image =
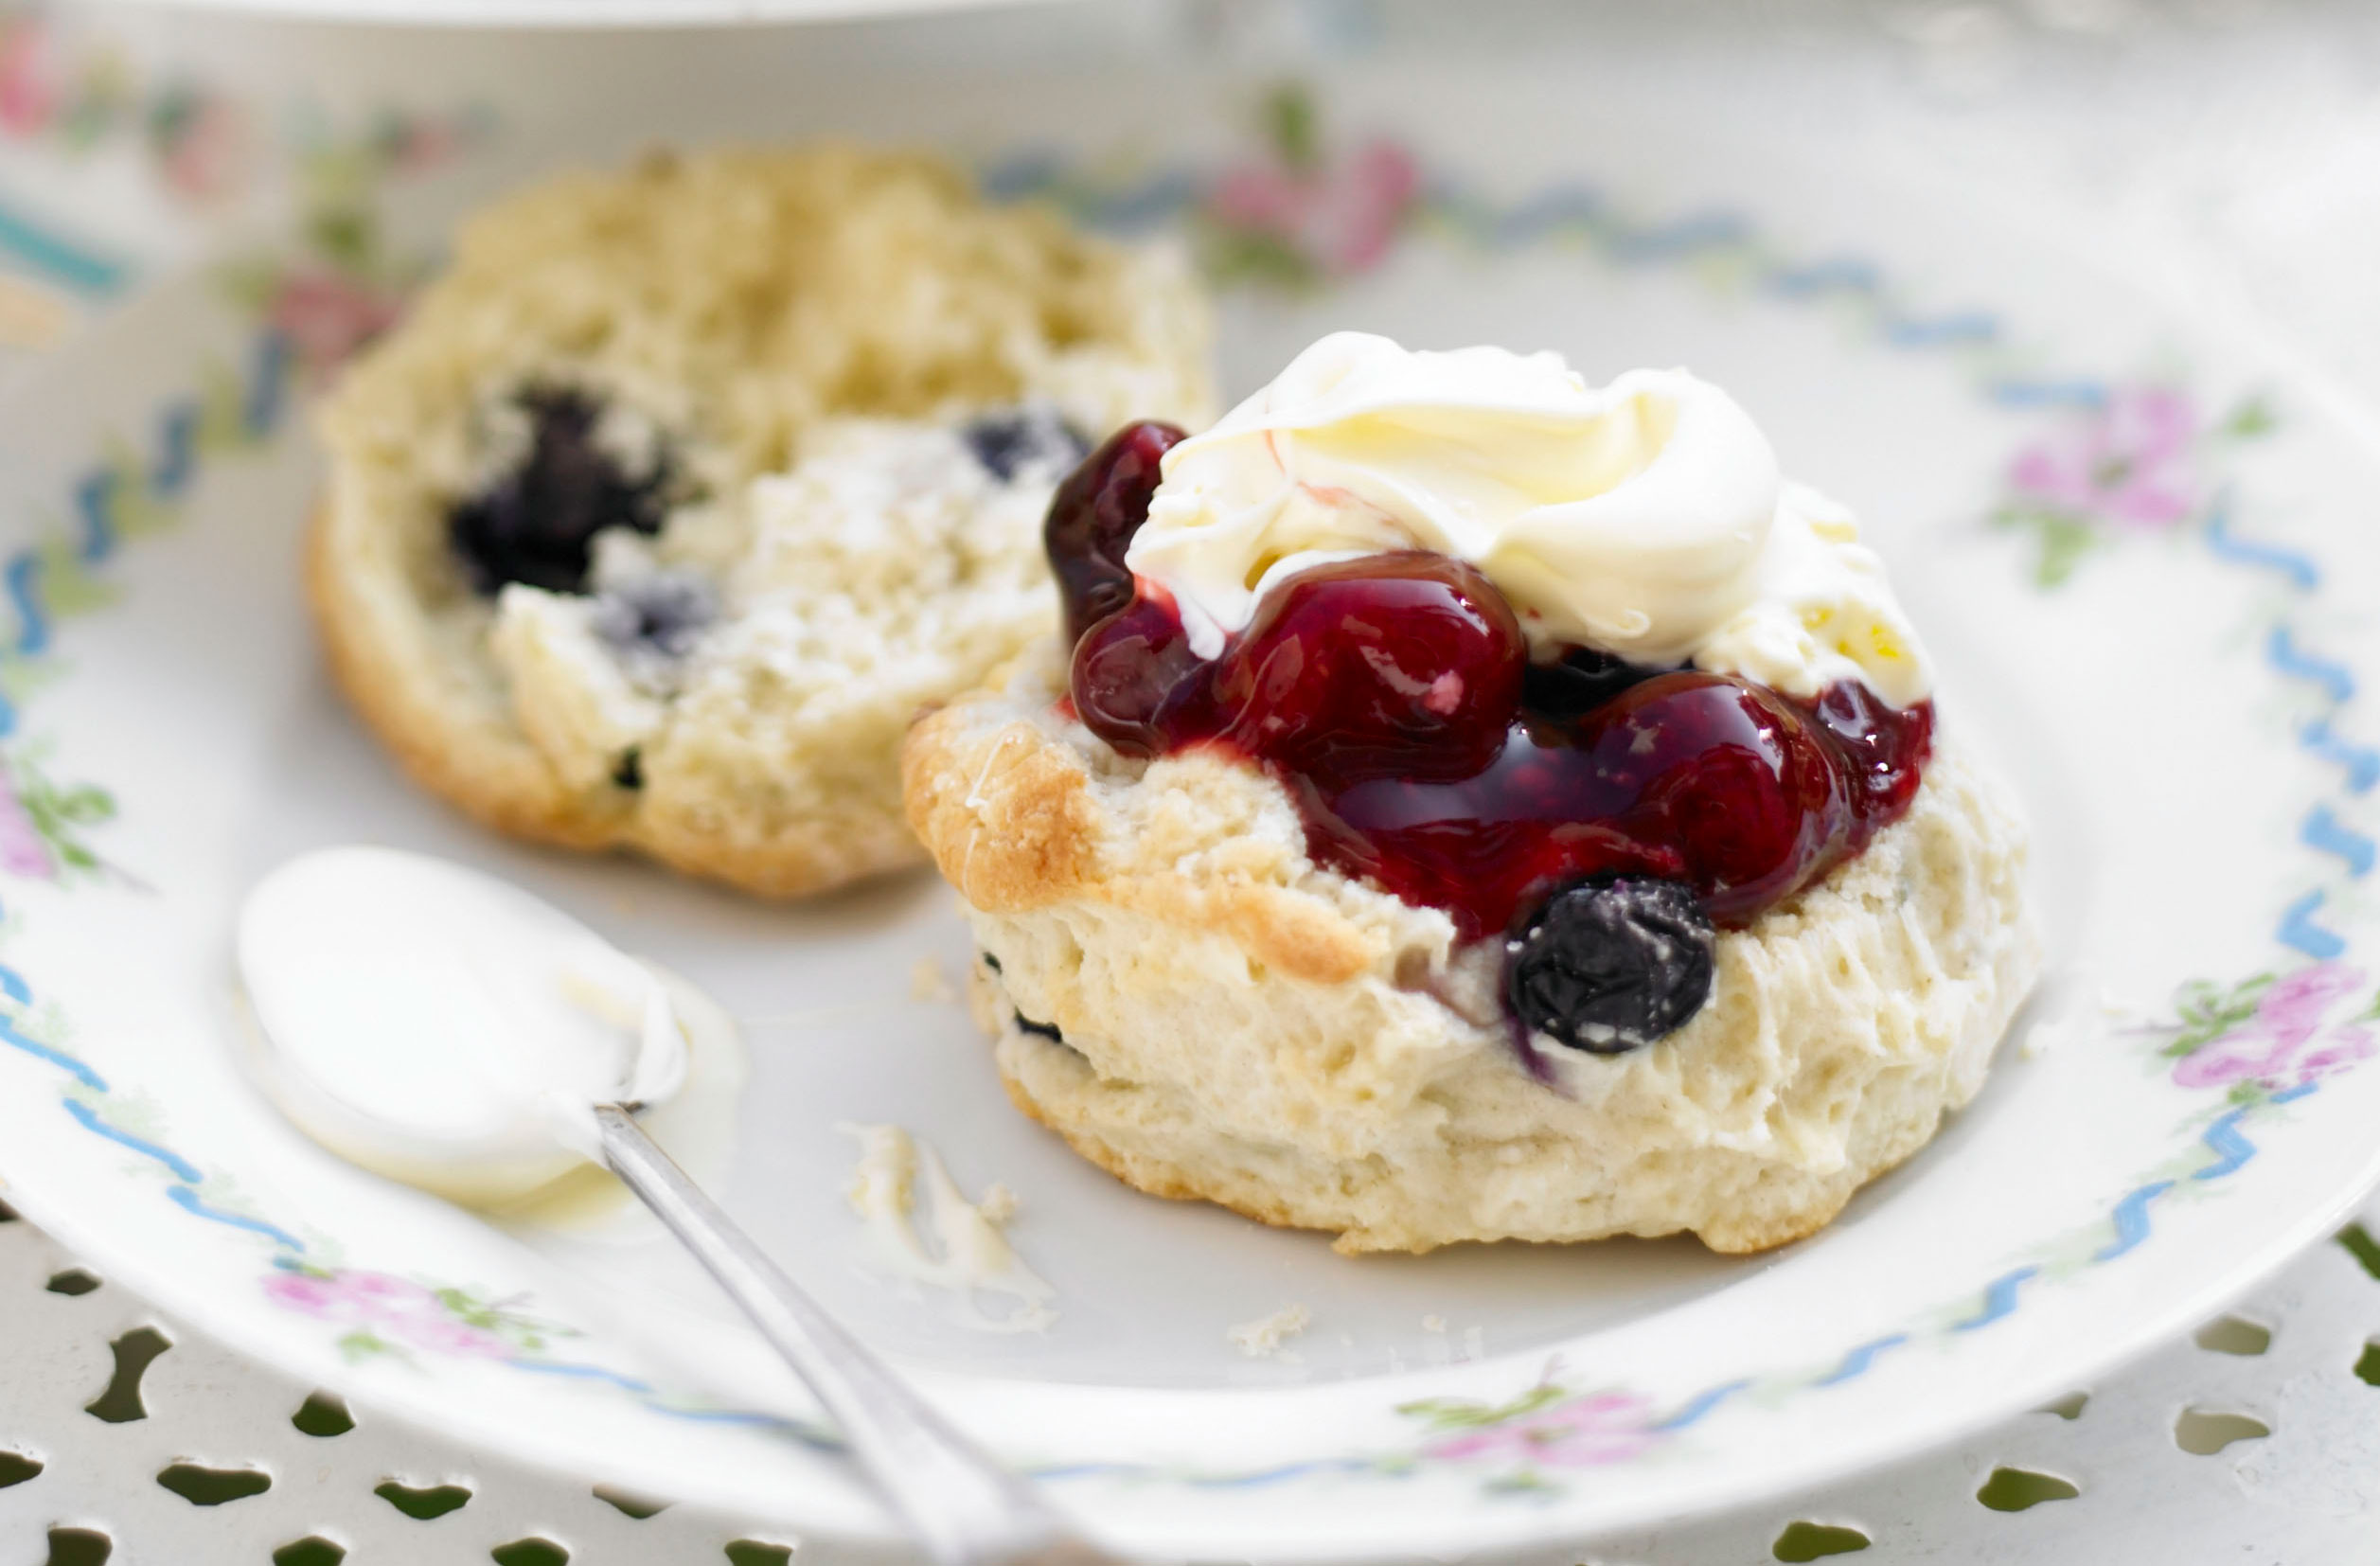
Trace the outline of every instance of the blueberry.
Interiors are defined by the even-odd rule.
[[[1020,1033],[1038,1037],[1073,1051],[1074,1047],[1056,1024],[1032,1020],[1012,1006],[1011,1015]],[[981,952],[978,956],[988,970],[995,974],[1003,972],[1001,962],[988,952]]]
[[[1015,1016],[1016,1024],[1021,1032],[1042,1038],[1050,1041],[1063,1045],[1067,1042],[1061,1030],[1055,1024],[1034,1021],[1016,1011]]]
[[[1692,888],[1682,882],[1641,877],[1598,878],[1569,887],[1543,903],[1521,933],[1508,942],[1504,981],[1507,1005],[1525,1025],[1568,1046],[1598,1054],[1619,1054],[1648,1044],[1683,1025],[1704,1005],[1713,988],[1715,937],[1713,924]]]
[[[1634,685],[1665,670],[1636,666],[1594,648],[1572,648],[1557,662],[1530,664],[1524,677],[1521,703],[1523,711],[1531,716],[1565,722],[1580,719]]]
[[[689,652],[719,614],[717,593],[705,578],[682,572],[660,572],[607,591],[598,597],[593,609],[593,625],[598,635],[620,653],[645,653],[674,660]]]
[[[1071,471],[1090,453],[1090,441],[1054,410],[1039,405],[1026,405],[980,416],[963,428],[962,437],[982,466],[1002,483],[1010,483],[1027,467],[1039,468],[1054,477]]]
[[[456,504],[449,515],[449,542],[467,568],[475,591],[486,596],[515,581],[554,592],[575,594],[585,591],[593,537],[606,528],[624,526],[648,535],[658,532],[665,518],[669,464],[664,459],[648,475],[631,476],[594,438],[604,410],[596,400],[577,390],[539,388],[523,393],[518,400],[532,428],[529,451],[521,465],[483,492]]]

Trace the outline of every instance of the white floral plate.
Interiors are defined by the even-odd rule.
[[[802,909],[760,909],[637,866],[524,851],[482,835],[404,788],[325,688],[296,600],[293,549],[316,473],[293,407],[306,383],[388,311],[402,237],[435,235],[470,191],[549,161],[531,145],[483,152],[477,170],[387,190],[392,227],[312,222],[319,244],[149,294],[7,403],[0,590],[0,1191],[104,1271],[227,1341],[383,1411],[645,1492],[720,1504],[827,1541],[883,1530],[787,1377],[654,1234],[625,1218],[570,1232],[499,1229],[340,1166],[279,1123],[240,1077],[226,919],[257,875],[303,846],[364,838],[457,856],[515,878],[698,981],[746,1021],[752,1057],[731,1139],[706,1148],[726,1202],[846,1318],[1109,1538],[1154,1555],[1291,1560],[1516,1552],[1817,1482],[2051,1398],[2199,1318],[2336,1223],[2380,1173],[2369,821],[2380,735],[2353,700],[2380,650],[2368,613],[2380,539],[2360,518],[2380,469],[2356,413],[2039,235],[2017,236],[1719,137],[1663,139],[1660,178],[1618,153],[1657,114],[1509,72],[1490,81],[1349,80],[1327,105],[1277,101],[1260,137],[1195,83],[803,103],[806,117],[940,136],[1004,193],[1045,193],[1114,228],[1181,227],[1224,285],[1226,375],[1244,389],[1323,329],[1361,324],[1420,342],[1558,346],[1594,379],[1631,364],[1683,362],[1731,386],[1773,433],[1788,468],[1862,512],[1944,666],[1943,711],[2000,754],[2029,800],[2056,977],[1971,1110],[1816,1239],[1767,1257],[1720,1259],[1686,1240],[1342,1260],[1319,1240],[1135,1195],[1079,1164],[1008,1110],[961,1010],[934,990],[970,957],[947,893],[911,878]],[[970,1189],[1001,1179],[1022,1196],[1016,1240],[1061,1296],[1047,1334],[986,1335],[875,1278],[841,1197],[849,1121],[899,1121],[935,1141]],[[1225,1331],[1295,1300],[1313,1318],[1288,1356],[1247,1359]],[[676,110],[687,131],[799,129],[791,110],[699,102]],[[581,157],[627,144],[616,125],[561,144]]]

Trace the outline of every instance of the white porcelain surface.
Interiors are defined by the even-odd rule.
[[[323,685],[294,596],[291,561],[316,468],[294,418],[260,418],[257,318],[207,275],[162,287],[40,370],[6,409],[8,766],[28,807],[0,822],[2,962],[25,983],[0,1059],[0,1189],[96,1265],[240,1348],[466,1440],[828,1533],[879,1526],[832,1464],[755,1413],[803,1419],[800,1397],[662,1240],[626,1221],[566,1235],[506,1233],[340,1166],[275,1120],[235,1069],[227,917],[247,883],[301,847],[362,838],[460,857],[514,878],[697,982],[743,1018],[754,1051],[723,1199],[843,1313],[1117,1540],[1168,1553],[1288,1559],[1515,1547],[1742,1501],[1901,1454],[2045,1398],[2199,1319],[2341,1218],[2379,1172],[2380,1071],[2364,1064],[2371,844],[2356,827],[2380,758],[2363,751],[2351,700],[2375,634],[2358,612],[2380,543],[2357,521],[2374,464],[2367,434],[2247,344],[2178,316],[2045,234],[1971,223],[1925,194],[1767,158],[1755,125],[1667,126],[1655,104],[1580,99],[1558,79],[1381,75],[1353,80],[1326,105],[1323,173],[1285,175],[1197,82],[756,109],[676,104],[687,133],[848,120],[941,138],[1012,187],[1057,187],[1107,215],[1202,211],[1207,239],[1267,236],[1306,287],[1234,282],[1224,294],[1226,389],[1245,390],[1323,329],[1361,325],[1435,347],[1481,339],[1562,348],[1593,380],[1632,363],[1683,363],[1732,389],[1771,433],[1788,469],[1858,508],[1943,667],[1942,710],[2000,756],[2035,813],[2037,881],[2058,975],[1973,1109],[1816,1240],[1771,1256],[1730,1261],[1684,1241],[1345,1261],[1318,1240],[1137,1197],[1079,1164],[1008,1110],[959,1007],[913,998],[920,955],[955,979],[969,953],[944,890],[916,877],[800,909],[760,909],[636,866],[530,853],[486,838],[404,788]],[[1046,1337],[981,1337],[861,1272],[841,1121],[897,1120],[935,1140],[970,1189],[997,1177],[1022,1196],[1017,1243],[1062,1297]],[[470,192],[631,139],[599,124],[390,191],[404,235],[434,236]],[[2229,1027],[2176,1060],[2176,991],[2263,975]],[[1314,1313],[1296,1363],[1243,1359],[1223,1331],[1295,1299]],[[170,408],[218,383],[186,463]],[[111,821],[58,816],[86,780],[113,795]],[[1376,133],[1419,173],[1415,199],[1361,146]],[[44,821],[105,862],[77,872]],[[2042,584],[2048,546],[2076,548],[2063,580]]]

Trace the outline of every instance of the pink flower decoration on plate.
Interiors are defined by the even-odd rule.
[[[400,1336],[416,1347],[451,1356],[506,1359],[511,1356],[510,1346],[499,1336],[446,1317],[417,1316],[392,1325]]]
[[[1639,1396],[1608,1392],[1582,1395],[1501,1423],[1461,1433],[1425,1447],[1421,1455],[1428,1459],[1456,1461],[1501,1457],[1559,1468],[1587,1468],[1628,1461],[1657,1438],[1648,1424],[1649,1403]]]
[[[384,1273],[351,1271],[323,1274],[278,1271],[265,1279],[265,1292],[278,1304],[323,1319],[369,1325],[384,1325],[423,1308],[443,1310],[434,1292],[419,1285]]]
[[[276,1304],[320,1319],[382,1333],[417,1347],[442,1355],[509,1358],[512,1347],[499,1335],[456,1319],[445,1300],[427,1287],[390,1274],[358,1271],[343,1271],[328,1274],[278,1271],[264,1279],[264,1290]]]
[[[465,147],[465,137],[454,128],[432,119],[405,120],[389,128],[384,145],[391,168],[400,172],[415,173],[433,169],[448,161]]]
[[[16,135],[32,134],[44,127],[55,117],[58,95],[46,66],[45,50],[46,33],[43,27],[29,19],[19,18],[0,26],[0,129]]]
[[[0,873],[31,879],[55,880],[59,869],[49,845],[17,792],[15,782],[4,765],[0,763]]]
[[[252,148],[246,123],[237,110],[222,99],[204,98],[191,105],[162,149],[164,176],[169,186],[180,195],[199,202],[227,195],[241,184],[251,164]]]
[[[282,278],[265,309],[267,323],[290,339],[298,360],[316,378],[337,367],[357,349],[395,324],[402,305],[392,293],[322,270],[293,273]]]
[[[2276,981],[2263,993],[2252,1019],[2198,1048],[2176,1065],[2173,1079],[2177,1085],[2193,1090],[2248,1081],[2278,1083],[2284,1076],[2300,1084],[2351,1064],[2372,1053],[2369,1030],[2351,1023],[2332,1030],[2321,1049],[2307,1053],[2333,1005],[2363,984],[2362,970],[2336,961],[2304,967]]]
[[[2061,512],[2140,529],[2170,528],[2196,513],[2202,493],[2193,456],[2201,423],[2188,396],[2158,386],[2116,389],[2087,421],[2020,451],[2010,467],[2010,483],[2021,494]]]
[[[2298,1062],[2297,1073],[2300,1083],[2311,1082],[2348,1069],[2371,1057],[2375,1050],[2371,1030],[2357,1024],[2336,1029],[2323,1047],[2311,1053]]]
[[[338,1308],[342,1295],[335,1279],[306,1273],[277,1272],[265,1277],[263,1288],[268,1297],[282,1307],[318,1317],[330,1318]]]
[[[1275,161],[1243,164],[1221,174],[1210,198],[1209,214],[1226,228],[1274,240],[1327,276],[1347,276],[1366,271],[1384,258],[1419,187],[1419,169],[1409,152],[1393,142],[1376,139],[1340,162],[1311,169],[1294,169]]]

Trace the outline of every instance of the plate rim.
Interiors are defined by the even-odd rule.
[[[2217,1309],[2307,1243],[2318,1239],[2323,1229],[2336,1226],[2338,1220],[2353,1209],[2360,1196],[2380,1174],[2380,1152],[2376,1152],[2362,1188],[2342,1195],[2319,1217],[2303,1219],[2289,1232],[2294,1237],[2284,1241],[2277,1240],[2266,1247],[2270,1256],[2256,1266],[2253,1276],[2247,1275],[2247,1269],[2234,1267],[2234,1274],[2210,1309]],[[2133,1332],[2131,1347],[2119,1356],[2117,1362],[2139,1355],[2188,1325],[2193,1312],[2176,1312],[2170,1307],[2155,1324]],[[1938,1445],[1958,1439],[1961,1433],[1992,1422],[2039,1397],[2037,1394],[2006,1399],[2013,1406],[1980,1414],[1957,1430],[1945,1429],[1935,1437],[1928,1437],[1928,1444]],[[31,1202],[19,1202],[32,1218],[54,1232],[71,1236],[75,1227],[70,1219],[61,1223],[45,1214],[38,1199]],[[1497,1539],[1494,1548],[1545,1541],[1554,1536],[1537,1529],[1524,1529],[1508,1539]],[[37,367],[23,385],[10,388],[11,396],[29,396],[37,394],[42,373]],[[1597,1520],[1588,1531],[1599,1533],[1629,1525],[1631,1520],[1624,1516],[1613,1520]],[[1870,1466],[1873,1458],[1852,1464],[1816,1465],[1821,1470],[1835,1475],[1854,1471],[1856,1468]],[[1806,1476],[1780,1480],[1768,1493],[1788,1489],[1808,1482]],[[1346,1558],[1360,1552],[1314,1553],[1298,1558]],[[113,321],[92,333],[89,342],[103,343],[105,333],[115,328]],[[227,1342],[237,1342],[237,1337],[211,1326],[202,1328]],[[1483,1530],[1475,1523],[1466,1523],[1465,1531],[1467,1538],[1478,1539]],[[359,1400],[369,1406],[380,1400],[369,1391],[361,1394]],[[269,1361],[279,1363],[277,1356],[247,1348]],[[1367,1384],[1377,1385],[1393,1384],[1385,1379],[1367,1379]],[[1732,1496],[1730,1500],[1748,1500],[1752,1497],[1749,1491]],[[162,285],[151,293],[161,296],[170,285]],[[2270,361],[2274,356],[2258,350],[2253,356]],[[90,351],[79,344],[73,352]],[[426,1428],[442,1429],[450,1428],[430,1424]],[[1563,1538],[1578,1531],[1574,1526]],[[2360,438],[2369,432],[2355,431]],[[2292,381],[2300,379],[2293,372]],[[521,1450],[516,1445],[507,1450]],[[119,1272],[128,1269],[111,1269]]]

